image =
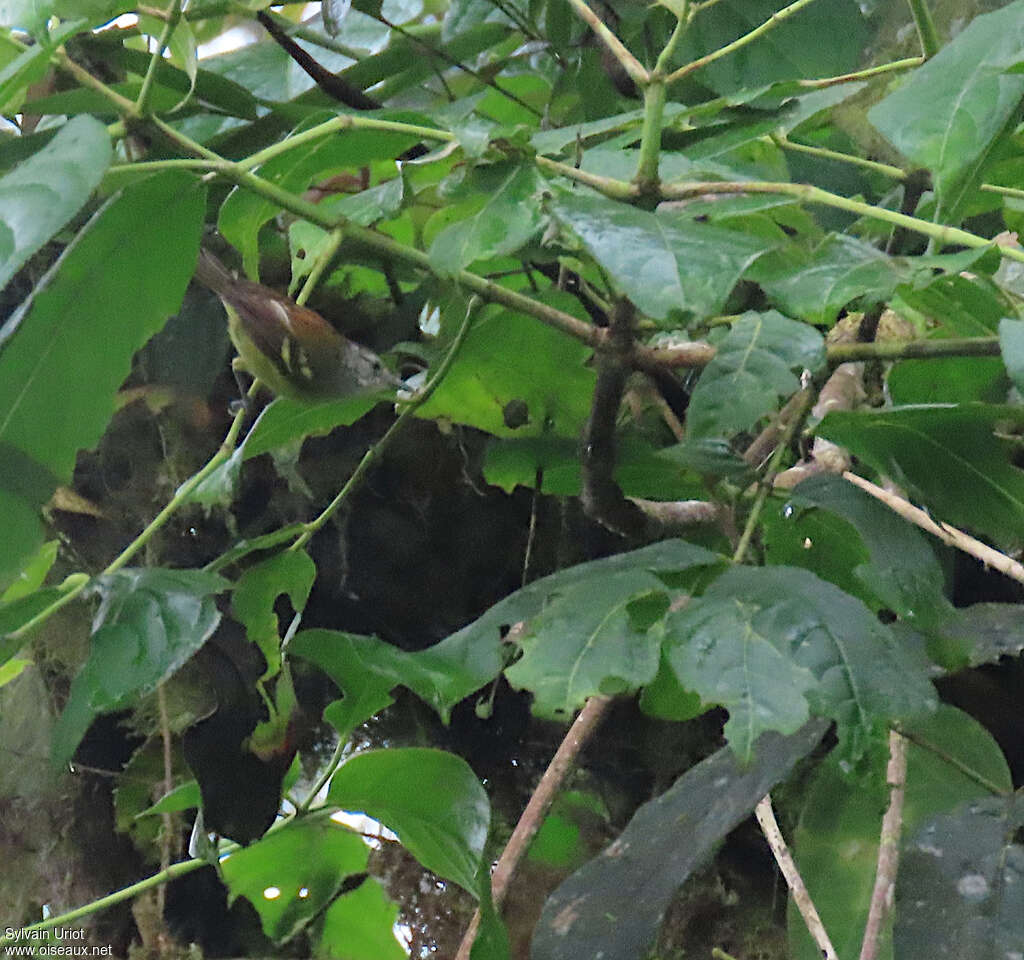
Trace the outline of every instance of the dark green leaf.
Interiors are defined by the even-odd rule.
[[[1024,77],[1006,72],[1024,58],[1024,2],[1018,0],[998,11],[975,17],[962,32],[910,76],[909,80],[869,111],[869,119],[903,155],[916,164],[932,170],[939,207],[937,218],[944,223],[959,223],[958,215],[998,137],[1016,112],[1024,91]]]
[[[837,758],[831,757],[818,769],[807,791],[799,825],[793,836],[793,848],[803,877],[839,956],[856,956],[860,948],[877,866],[880,812],[888,804],[888,790],[884,776],[885,754],[880,750],[875,753],[875,773],[865,782],[851,778]],[[954,809],[958,804],[988,796],[987,790],[946,761],[949,756],[971,771],[1009,790],[1011,781],[1005,759],[993,738],[979,723],[957,709],[942,704],[933,716],[905,725],[914,736],[941,749],[943,757],[910,741],[907,745],[906,789],[903,816],[903,834],[911,833],[931,817]],[[791,903],[789,914],[790,947],[794,960],[820,960],[821,953],[807,933],[805,924]]]
[[[487,837],[490,815],[487,795],[471,768],[458,756],[438,750],[421,748],[394,748],[357,754],[340,767],[331,781],[327,802],[348,811],[366,813],[395,832],[404,846],[425,868],[477,894],[477,874]]]
[[[94,621],[89,656],[72,684],[68,702],[54,730],[51,753],[55,764],[67,763],[92,720],[100,714],[118,709],[129,701],[150,692],[180,668],[207,640],[221,620],[213,595],[227,589],[228,583],[216,575],[195,571],[153,568],[149,569],[126,569],[100,577],[96,585],[102,599]]]
[[[796,508],[811,507],[837,514],[852,524],[868,553],[867,557],[850,572],[884,604],[901,618],[926,630],[939,626],[953,616],[953,608],[943,594],[945,577],[930,543],[921,532],[900,518],[877,500],[853,485],[833,475],[821,474],[803,482],[792,491],[790,502]]]
[[[488,445],[484,466],[484,476],[487,481],[510,492],[518,485],[535,488],[538,470],[543,471],[541,490],[546,493],[562,496],[578,496],[581,488],[579,444],[576,439],[551,435],[495,440]],[[658,500],[696,499],[706,495],[705,485],[692,469],[687,471],[670,456],[665,456],[647,439],[627,432],[619,441],[614,477],[625,495]]]
[[[601,197],[563,192],[551,200],[549,206],[554,216],[577,236],[589,253],[608,272],[614,284],[644,313],[657,320],[684,313],[700,318],[718,312],[743,273],[770,246],[764,241],[733,231],[694,222],[671,210],[661,213],[651,213]]]
[[[57,483],[69,481],[77,450],[95,445],[113,411],[115,394],[129,372],[132,354],[177,310],[194,265],[205,204],[205,191],[190,175],[165,172],[116,194],[90,221],[26,300],[0,330],[0,408],[5,411],[0,427],[0,448],[5,450],[0,476],[0,496],[8,497],[0,576],[18,571],[24,558],[37,548],[41,534],[34,507],[46,501]],[[69,403],[75,416],[68,416]]]
[[[720,562],[720,555],[680,540],[668,540],[640,550],[575,566],[530,584],[490,608],[483,616],[430,648],[409,654],[374,638],[321,630],[300,632],[293,640],[288,651],[320,665],[356,703],[364,701],[372,707],[393,687],[403,683],[437,710],[446,721],[454,705],[493,679],[502,670],[504,658],[503,637],[514,624],[531,619],[551,607],[586,603],[586,595],[603,597],[606,586],[616,587],[629,577],[635,577],[637,592],[663,582],[643,572],[671,573]],[[369,676],[380,678],[370,683]],[[364,678],[357,685],[355,677]]]
[[[841,309],[857,298],[864,297],[877,301],[888,300],[899,284],[931,282],[937,269],[955,274],[968,269],[984,254],[985,250],[971,249],[956,254],[913,257],[891,257],[870,244],[851,236],[831,234],[810,253],[793,245],[778,255],[769,255],[755,265],[749,276],[762,286],[780,309],[818,324],[832,324]]]
[[[702,83],[723,94],[777,80],[830,76],[859,68],[862,48],[867,39],[865,17],[858,5],[850,0],[825,0],[810,5],[734,54],[707,66],[698,74]],[[778,0],[722,0],[694,19],[679,49],[677,60],[683,63],[718,49],[764,23],[784,5]]]
[[[292,937],[329,905],[341,889],[348,877],[365,872],[369,849],[360,837],[332,821],[322,819],[297,821],[269,834],[247,848],[235,852],[221,861],[220,869],[232,900],[243,895],[258,912],[264,934],[279,943]]]
[[[805,370],[816,372],[825,362],[824,340],[813,327],[790,319],[774,311],[761,314],[749,312],[733,323],[724,337],[718,342],[716,355],[702,373],[691,399],[687,415],[688,434],[693,437],[728,436],[751,427],[763,416],[774,411],[779,398],[791,395],[800,388],[799,376]]]
[[[667,656],[682,686],[698,693],[706,705],[719,704],[730,710],[725,733],[740,758],[749,758],[755,741],[766,729],[792,734],[811,715],[835,718],[847,753],[859,755],[877,725],[933,709],[936,699],[923,667],[901,649],[892,635],[862,603],[805,570],[790,567],[734,568],[723,573],[703,594],[666,617]]]
[[[896,888],[896,921],[893,938],[896,955],[909,960],[970,957],[1012,957],[1024,942],[1024,846],[1013,839],[1024,823],[1020,799],[1012,795],[981,799],[965,805],[953,813],[934,817],[906,840],[901,856],[901,867]]]
[[[591,960],[599,956],[612,960],[631,960],[644,955],[653,943],[665,911],[681,884],[708,858],[727,833],[747,817],[760,799],[818,744],[827,726],[823,721],[813,721],[789,738],[767,733],[758,742],[751,762],[743,765],[729,749],[720,750],[688,771],[664,794],[640,807],[620,837],[605,851],[570,877],[548,899],[533,937],[532,960]]]
[[[67,123],[44,149],[0,178],[0,289],[6,285],[31,255],[38,250],[82,208],[102,178],[112,157],[110,139],[105,126],[90,117],[77,117]]]
[[[829,413],[818,427],[817,432],[852,451],[876,470],[891,477],[943,520],[980,531],[1003,545],[1024,539],[1024,472],[1009,463],[1008,450],[995,434],[1000,421],[1015,424],[1023,420],[1020,408],[972,404],[913,406],[886,410]]]

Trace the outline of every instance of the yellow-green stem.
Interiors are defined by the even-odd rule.
[[[305,304],[315,288],[328,265],[337,252],[344,238],[344,230],[339,227],[331,231],[326,242],[320,252],[300,292],[296,298],[296,302],[301,305]]]
[[[289,549],[294,551],[301,549],[322,528],[344,503],[361,482],[365,475],[395,438],[401,432],[418,409],[429,399],[446,375],[455,360],[469,330],[478,305],[474,297],[468,306],[464,320],[440,366],[428,382],[408,403],[382,438],[368,450],[348,480],[330,504],[313,520],[304,525],[304,530]]]
[[[668,76],[667,83],[671,84],[749,44],[770,30],[778,26],[788,18],[814,2],[814,0],[794,0],[796,1],[773,14],[760,25],[734,41],[676,70]]]
[[[896,72],[914,68],[921,65],[925,59],[921,57],[912,57],[862,70],[832,77],[806,80],[799,80],[798,84],[803,87],[813,89],[820,89],[845,83],[857,82],[869,79],[888,72]]]
[[[645,84],[649,79],[648,71],[634,56],[619,39],[588,5],[584,0],[567,0],[582,20],[587,23],[611,53],[619,62],[633,81],[639,85]]]
[[[144,116],[147,112],[158,66],[163,58],[163,54],[169,43],[172,35],[181,18],[182,6],[181,0],[171,0],[156,48],[153,53],[139,94],[136,101],[136,110],[138,114]]]
[[[732,564],[739,564],[743,562],[765,502],[772,489],[774,478],[779,472],[781,464],[789,445],[810,409],[815,392],[811,385],[802,388],[801,399],[783,433],[769,462],[767,470],[761,479],[760,485],[739,541],[732,557]]]
[[[651,195],[656,191],[659,183],[659,165],[663,116],[666,93],[665,81],[657,74],[644,89],[644,115],[637,171],[634,181],[642,195]]]
[[[783,134],[772,134],[761,138],[761,140],[774,143],[782,149],[803,153],[822,159],[835,161],[850,164],[900,180],[905,179],[907,175],[903,169],[895,166],[820,147],[816,147],[791,141]]]

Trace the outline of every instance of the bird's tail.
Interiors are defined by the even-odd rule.
[[[235,279],[222,262],[211,252],[204,247],[201,247],[194,277],[201,283],[217,294],[222,295],[232,288]]]

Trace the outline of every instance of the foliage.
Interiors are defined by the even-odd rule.
[[[607,696],[675,730],[718,707],[728,718],[653,797],[635,798],[618,840],[553,890],[537,921],[532,958],[634,958],[653,948],[672,897],[773,787],[785,790],[800,863],[845,956],[856,950],[867,922],[889,729],[911,737],[904,869],[877,944],[881,956],[984,955],[1020,945],[1020,819],[1000,745],[982,725],[937,703],[935,679],[1021,655],[1019,608],[959,590],[951,552],[840,476],[849,467],[1004,551],[1024,544],[1024,317],[1019,228],[1024,166],[1024,0],[975,11],[953,31],[921,2],[911,4],[927,58],[891,48],[891,12],[849,0],[689,0],[588,6],[583,0],[328,0],[307,24],[292,7],[173,0],[164,12],[106,0],[0,0],[0,279],[0,748],[14,751],[29,727],[49,732],[49,762],[81,763],[110,717],[130,728],[137,753],[115,776],[117,823],[157,872],[145,888],[215,863],[222,888],[254,907],[268,948],[343,958],[403,956],[390,932],[398,914],[348,813],[374,818],[442,884],[451,880],[481,904],[475,960],[502,958],[512,949],[487,872],[502,833],[480,773],[455,751],[362,736],[408,691],[449,725],[471,697],[480,721],[518,694],[541,719],[561,721]],[[313,405],[252,394],[232,412],[218,307],[190,284],[201,242],[384,354],[406,387]],[[436,507],[464,540],[445,552],[414,552],[418,522]],[[360,597],[355,560],[363,536],[392,589]],[[198,804],[195,857],[167,867],[180,814]],[[211,56],[201,46],[243,22],[261,30],[257,41]],[[334,730],[334,757],[317,756],[308,731],[321,717]],[[819,955],[793,909],[789,936],[795,955]],[[75,904],[45,890],[52,926]],[[412,628],[392,631],[392,609],[408,599]],[[3,805],[25,785],[0,784]]]

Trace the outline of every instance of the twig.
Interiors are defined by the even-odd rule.
[[[582,20],[587,23],[611,53],[622,65],[631,79],[638,84],[645,84],[649,79],[649,75],[647,70],[624,45],[618,38],[587,4],[584,0],[567,0]]]
[[[732,557],[732,562],[737,565],[743,562],[759,518],[760,513],[773,486],[775,478],[779,474],[783,456],[790,442],[803,422],[810,408],[815,392],[812,385],[802,388],[796,396],[800,399],[794,404],[790,418],[783,429],[777,446],[761,479],[759,488],[738,543]]]
[[[797,0],[773,14],[757,27],[730,43],[676,70],[667,77],[666,83],[672,83],[721,58],[750,43],[814,1],[815,0]]]
[[[591,737],[604,717],[612,701],[609,696],[593,696],[588,700],[567,733],[534,791],[507,844],[492,875],[492,896],[496,908],[500,908],[506,896],[509,884],[519,864],[525,855],[563,783],[583,747]],[[478,930],[480,915],[477,910],[468,926],[456,955],[456,960],[467,960]]]
[[[1019,582],[1024,584],[1024,566],[1010,557],[945,522],[933,520],[927,512],[913,505],[904,498],[892,493],[849,471],[844,471],[843,477],[883,503],[908,521],[937,537],[945,543],[975,557],[988,566]]]
[[[766,795],[757,805],[755,813],[763,834],[788,885],[794,901],[813,939],[826,960],[837,960],[837,955],[779,828],[772,807],[770,795]]]
[[[886,919],[892,907],[899,856],[899,841],[902,824],[907,762],[906,742],[897,731],[889,731],[889,758],[887,766],[887,779],[890,789],[890,802],[882,821],[877,870],[859,960],[876,960],[879,949],[879,939]]]

